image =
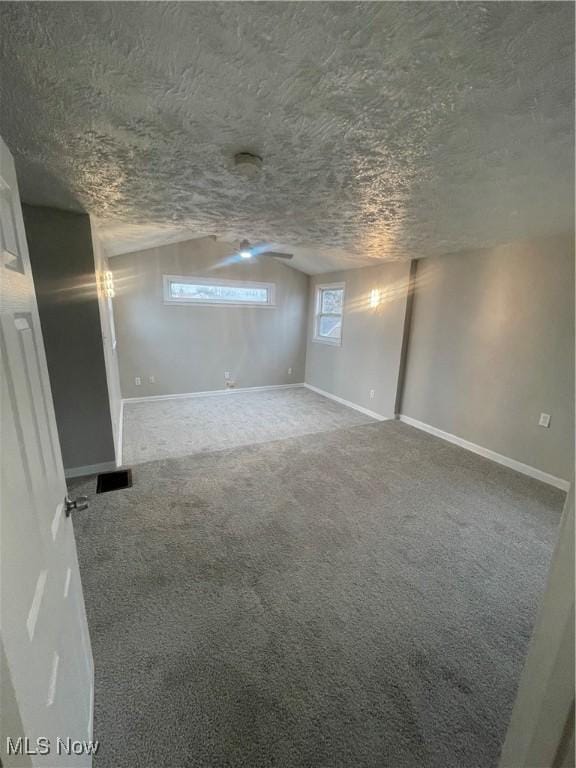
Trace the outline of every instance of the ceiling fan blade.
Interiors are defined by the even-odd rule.
[[[293,258],[293,254],[271,251],[265,251],[260,255],[264,256],[276,258],[280,259],[289,260]]]

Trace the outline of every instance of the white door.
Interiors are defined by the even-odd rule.
[[[91,757],[82,742],[92,740],[93,664],[71,518],[66,516],[66,487],[39,319],[12,156],[0,137],[0,310],[1,400],[0,404],[1,468],[0,630],[5,672],[0,682],[3,714],[0,753],[4,766],[26,764],[50,766],[90,766]],[[11,745],[29,753],[27,758],[7,755]],[[22,733],[4,732],[10,727]]]

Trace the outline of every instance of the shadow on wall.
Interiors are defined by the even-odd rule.
[[[64,466],[68,472],[87,467],[101,469],[114,467],[115,453],[98,300],[97,282],[89,216],[51,208],[23,205],[23,214],[43,336]]]

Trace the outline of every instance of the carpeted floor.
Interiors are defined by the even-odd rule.
[[[225,395],[184,398],[128,404],[124,408],[123,447],[123,462],[128,465],[160,459],[221,450],[236,446],[251,445],[268,441],[372,423],[373,419],[302,387],[245,392],[231,392]]]
[[[95,664],[95,735],[102,743],[95,767],[184,766],[223,768],[312,768],[489,768],[496,765],[552,549],[564,494],[401,423],[390,421],[142,465],[134,468],[134,488],[91,498],[91,508],[74,516]],[[94,479],[74,483],[74,491],[93,493]]]

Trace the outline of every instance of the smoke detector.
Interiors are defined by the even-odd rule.
[[[239,173],[248,178],[255,178],[260,172],[263,162],[262,158],[260,156],[246,152],[239,152],[234,157],[234,164],[235,168]]]

